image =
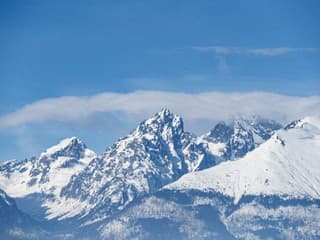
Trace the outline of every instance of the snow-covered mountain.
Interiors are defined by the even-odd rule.
[[[44,203],[58,200],[60,196],[61,190],[69,181],[71,176],[79,172],[85,168],[91,160],[95,158],[96,154],[92,151],[88,149],[84,143],[76,137],[65,139],[58,144],[49,148],[38,157],[27,160],[19,161],[10,161],[0,164],[0,188],[4,189],[11,197],[18,198],[21,200],[21,208],[27,211],[32,209],[37,204],[27,204],[30,202],[29,197],[35,195],[36,197],[31,199],[31,201],[38,201],[38,205],[46,204]]]
[[[252,150],[262,142],[270,137],[274,130],[281,126],[275,122],[257,118],[245,119],[240,118],[226,123],[219,123],[208,133],[199,137],[184,131],[183,119],[165,108],[152,117],[144,121],[132,132],[127,136],[119,140],[100,156],[88,149],[82,141],[74,137],[62,141],[57,145],[48,149],[37,158],[21,161],[10,161],[0,165],[0,186],[8,192],[12,197],[16,197],[20,207],[25,211],[35,217],[60,220],[74,218],[79,219],[87,224],[102,220],[125,208],[135,200],[155,192],[165,185],[173,182],[186,173],[211,167],[223,161],[240,157]]]
[[[16,200],[19,209],[49,224],[57,224],[62,230],[65,225],[76,232],[67,232],[69,239],[91,236],[88,239],[129,239],[133,238],[146,239],[162,239],[172,236],[176,239],[235,239],[258,239],[264,236],[282,239],[290,231],[286,225],[300,229],[292,239],[301,238],[306,231],[311,231],[309,240],[320,235],[315,229],[319,226],[310,222],[320,222],[311,212],[320,213],[319,180],[319,118],[306,118],[292,123],[280,130],[281,125],[271,120],[267,120],[256,117],[246,118],[239,118],[218,123],[211,131],[200,137],[185,131],[182,118],[172,113],[168,109],[164,109],[152,117],[140,123],[135,130],[119,140],[99,156],[89,149],[82,141],[74,137],[65,140],[43,152],[39,157],[21,161],[10,161],[0,164],[0,187]],[[276,232],[268,235],[268,227]],[[278,219],[277,225],[272,219]]]
[[[123,209],[136,199],[145,195],[156,191],[163,186],[176,180],[181,176],[189,171],[191,163],[184,158],[183,149],[186,144],[190,141],[189,134],[184,132],[182,117],[172,114],[168,109],[164,109],[151,118],[144,121],[132,132],[127,136],[119,140],[104,153],[101,157],[94,160],[78,175],[74,175],[69,183],[62,191],[61,196],[66,199],[59,204],[59,208],[65,211],[53,212],[49,217],[58,217],[63,218],[75,215],[82,217],[88,216],[90,222],[103,219],[110,216],[114,213]],[[73,212],[66,208],[65,206],[77,206],[78,212]]]
[[[306,118],[288,125],[285,129],[277,131],[271,138],[254,150],[238,160],[225,162],[205,170],[188,173],[175,182],[166,186],[156,193],[131,207],[100,227],[100,232],[103,239],[130,239],[136,237],[140,239],[163,239],[171,236],[175,239],[305,239],[320,239],[320,233],[320,147],[320,120],[316,118]]]
[[[170,189],[184,189],[213,190],[220,193],[234,198],[235,202],[239,201],[243,195],[276,195],[285,197],[300,198],[311,198],[320,199],[320,123],[318,118],[306,118],[302,120],[290,125],[283,130],[280,130],[258,148],[254,151],[250,152],[244,157],[237,161],[230,161],[224,162],[213,168],[197,172],[190,173],[184,176],[176,182],[166,187]]]
[[[182,118],[172,113],[168,109],[164,109],[152,117],[144,121],[131,133],[118,141],[112,146],[100,157],[95,159],[80,173],[73,176],[71,180],[61,193],[61,201],[48,203],[50,213],[49,218],[55,218],[64,219],[72,217],[81,218],[87,224],[102,220],[125,208],[131,203],[140,198],[157,191],[163,186],[176,180],[186,173],[212,166],[226,159],[229,153],[234,155],[242,150],[241,154],[251,150],[269,136],[279,125],[271,121],[267,123],[260,121],[251,122],[244,120],[237,120],[217,131],[218,127],[209,133],[201,137],[197,137],[185,131]],[[225,145],[222,154],[213,147]],[[222,131],[228,131],[227,135]],[[221,135],[226,135],[223,139]]]

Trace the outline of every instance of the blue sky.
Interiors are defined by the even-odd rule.
[[[140,90],[200,94],[204,92],[268,92],[292,96],[308,97],[320,95],[320,17],[319,13],[320,5],[319,0],[299,1],[290,0],[258,1],[118,1],[85,1],[13,0],[0,2],[0,119],[18,111],[26,105],[49,98],[68,96],[92,96],[105,92],[125,94]],[[101,151],[117,138],[124,134],[137,124],[140,117],[144,117],[151,112],[150,108],[144,115],[136,114],[134,118],[118,111],[109,111],[81,122],[68,122],[47,118],[40,122],[21,123],[0,129],[0,159],[21,158],[35,154],[62,138],[71,135],[80,135],[94,150]]]

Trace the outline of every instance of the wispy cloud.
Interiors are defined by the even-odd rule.
[[[308,97],[293,97],[282,95],[261,92],[239,93],[226,93],[212,92],[193,94],[170,92],[141,91],[123,94],[106,92],[101,94],[85,97],[68,96],[64,97],[40,100],[25,106],[12,113],[0,117],[0,129],[5,129],[31,123],[61,122],[71,124],[76,124],[82,121],[86,121],[91,118],[106,113],[122,113],[124,117],[138,119],[143,119],[153,114],[158,111],[163,107],[167,107],[184,117],[191,129],[197,129],[196,123],[205,120],[211,124],[217,121],[227,119],[239,115],[250,115],[254,114],[284,122],[303,117],[307,115],[319,115],[320,96]]]
[[[248,48],[238,47],[230,46],[232,47],[224,46],[203,46],[205,47],[195,46],[197,47],[192,47],[193,50],[207,52],[213,52],[217,54],[226,55],[246,55],[267,56],[276,56],[283,55],[296,52],[315,52],[319,50],[318,48],[291,48],[287,47],[271,48]]]

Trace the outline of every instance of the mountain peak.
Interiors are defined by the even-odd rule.
[[[45,152],[41,153],[40,158],[49,156],[60,155],[63,153],[70,151],[71,152],[79,152],[77,153],[83,152],[87,149],[86,145],[78,138],[74,136],[72,137],[61,140],[58,144],[48,148]]]
[[[162,108],[160,112],[157,114],[164,116],[171,115],[172,114],[170,110],[168,108],[164,107],[165,108]]]
[[[153,117],[150,118],[145,120],[137,127],[136,132],[141,133],[150,132],[148,133],[161,131],[165,128],[175,129],[183,132],[183,121],[181,117],[173,113],[167,108],[163,108],[160,112],[156,113]]]
[[[88,215],[89,221],[107,212],[110,214],[121,210],[139,197],[143,196],[156,191],[165,185],[175,180],[188,171],[187,163],[185,162],[183,150],[184,145],[187,141],[183,127],[182,118],[170,112],[167,108],[164,108],[152,117],[140,123],[136,129],[124,138],[120,139],[112,146],[106,150],[101,159],[97,158],[90,163],[86,169],[77,176],[73,176],[71,180],[63,190],[61,195],[70,201],[78,202],[78,199],[90,202],[91,209],[86,209],[79,205],[80,214]]]
[[[316,117],[305,117],[305,118],[297,120],[294,121],[287,125],[284,129],[287,130],[295,128],[300,128],[309,127],[315,128],[319,130],[320,128],[320,118]]]
[[[171,112],[168,108],[162,108],[160,112],[156,113],[154,117],[152,118],[158,119],[162,119],[160,120],[167,121],[169,119],[173,119],[175,117],[179,117],[177,116]]]
[[[3,188],[10,196],[19,197],[24,197],[30,194],[36,194],[41,193],[52,197],[53,198],[58,198],[61,190],[69,181],[71,176],[83,170],[96,155],[94,152],[87,148],[85,144],[77,137],[72,137],[61,140],[58,144],[51,147],[39,155],[39,158],[25,159],[27,160],[10,162],[0,168],[0,188]]]
[[[275,131],[281,128],[281,124],[278,123],[272,120],[264,119],[257,116],[254,116],[246,118],[244,117],[239,117],[231,119],[226,122],[221,122],[217,123],[213,129],[209,132],[203,136],[203,139],[209,143],[213,152],[217,153],[215,148],[219,147],[218,155],[228,160],[233,160],[243,156],[271,137]]]

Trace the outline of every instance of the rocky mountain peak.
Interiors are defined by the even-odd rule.
[[[176,115],[166,108],[165,108],[161,110],[161,111],[157,113],[152,117],[143,121],[139,125],[133,133],[133,135],[139,136],[147,134],[153,134],[165,136],[166,135],[172,135],[170,136],[178,135],[182,134],[184,131],[184,127],[182,118],[180,116]]]
[[[44,152],[40,155],[40,159],[45,158],[51,157],[52,158],[56,158],[60,156],[71,157],[78,158],[82,157],[87,147],[79,138],[75,137],[72,137],[61,140],[57,145],[55,145],[49,148]]]

